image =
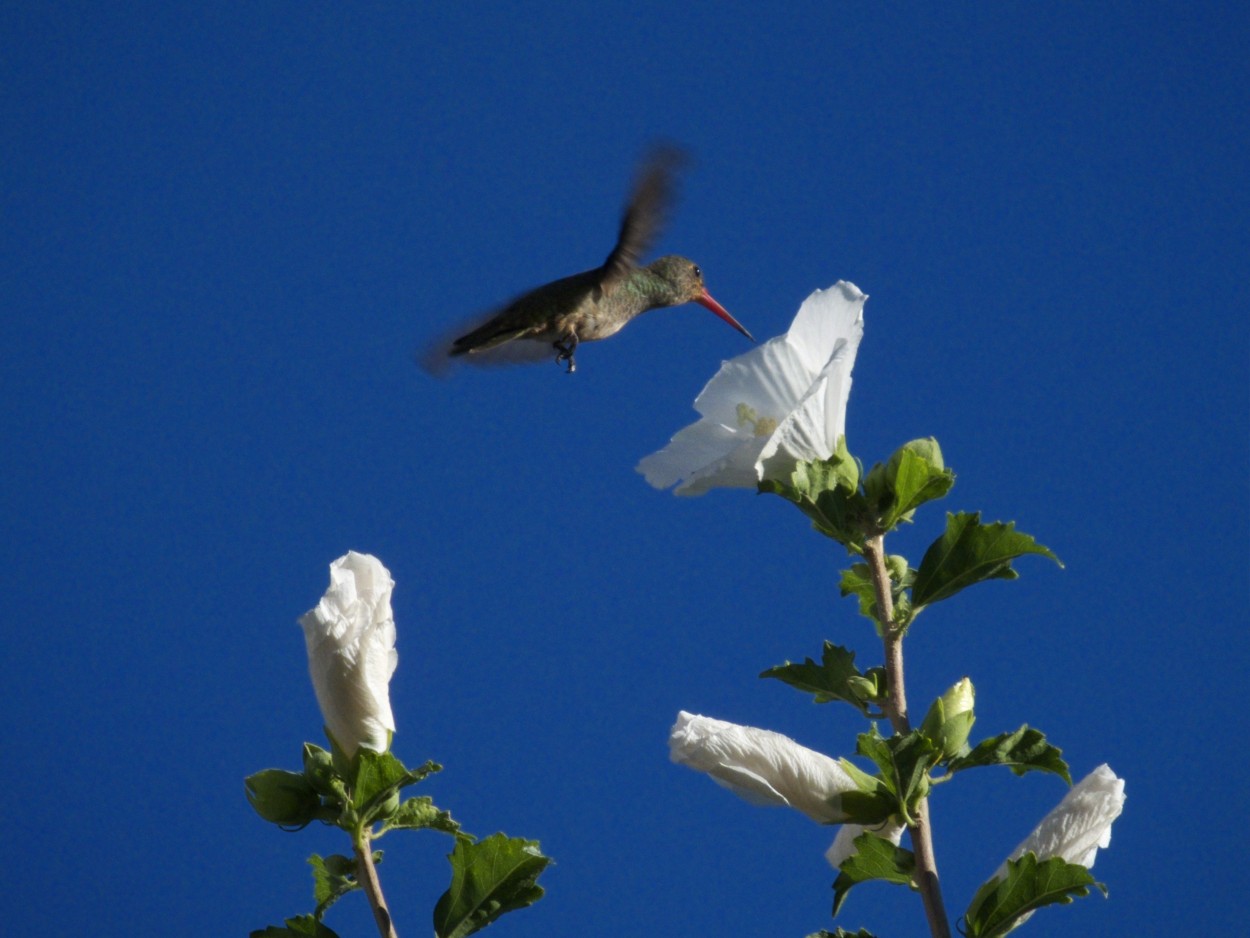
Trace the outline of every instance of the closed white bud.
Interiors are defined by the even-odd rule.
[[[299,619],[306,638],[310,675],[328,733],[341,750],[350,758],[361,746],[379,752],[387,751],[395,725],[389,699],[389,681],[397,665],[396,634],[390,600],[394,584],[389,572],[376,557],[352,551],[330,564],[330,587],[317,606]]]

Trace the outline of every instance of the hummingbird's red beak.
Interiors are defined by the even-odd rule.
[[[707,308],[753,342],[756,341],[750,333],[704,289],[702,293],[694,298],[695,302]]]

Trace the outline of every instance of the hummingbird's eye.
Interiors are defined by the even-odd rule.
[[[693,273],[696,278],[702,279],[702,273],[700,267],[697,265],[693,265]]]

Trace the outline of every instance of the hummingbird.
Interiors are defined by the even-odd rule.
[[[459,357],[486,362],[534,360],[554,352],[556,364],[567,363],[567,374],[576,371],[575,354],[579,343],[611,337],[637,316],[648,310],[694,302],[701,304],[753,342],[753,336],[707,292],[700,267],[685,257],[667,254],[642,267],[638,262],[657,235],[673,198],[675,168],[682,158],[681,152],[667,146],[656,150],[644,164],[624,212],[615,246],[601,266],[547,283],[518,296],[476,328],[434,352],[437,358]]]

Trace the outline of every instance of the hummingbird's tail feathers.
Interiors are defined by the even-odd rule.
[[[664,144],[655,147],[644,162],[623,215],[616,245],[604,262],[602,284],[604,292],[611,292],[612,287],[635,267],[657,238],[676,199],[676,172],[688,159],[682,150],[672,145]]]
[[[556,350],[547,342],[515,341],[525,330],[519,330],[507,335],[495,335],[478,345],[467,341],[475,334],[461,335],[465,327],[461,326],[443,333],[415,353],[414,357],[419,367],[433,377],[446,378],[458,363],[465,362],[481,367],[505,366],[555,360]]]

